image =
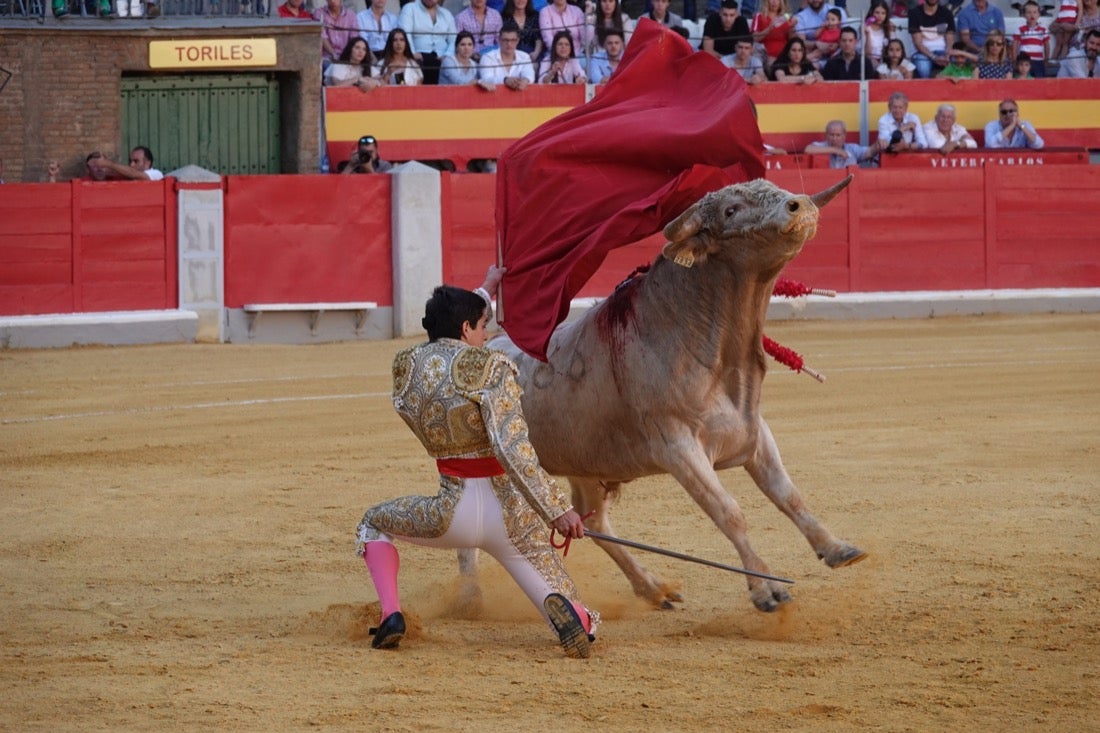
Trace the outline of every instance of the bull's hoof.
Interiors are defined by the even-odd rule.
[[[785,586],[766,582],[762,586],[751,591],[751,597],[754,604],[757,609],[764,612],[774,612],[783,604],[791,602],[792,599]]]
[[[858,548],[851,545],[843,544],[821,557],[830,568],[840,568],[860,562],[867,557],[866,553]]]

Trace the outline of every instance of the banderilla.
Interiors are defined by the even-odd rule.
[[[784,583],[789,584],[794,584],[794,580],[788,579],[717,562],[658,547],[616,537],[587,529],[584,529],[585,536],[614,543],[649,552],[729,571]]]

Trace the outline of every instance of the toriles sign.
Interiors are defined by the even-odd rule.
[[[151,68],[218,68],[251,66],[274,66],[277,60],[276,41],[272,38],[258,39],[193,39],[166,41],[150,41],[149,46],[149,64]]]

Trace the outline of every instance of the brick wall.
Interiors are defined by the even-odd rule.
[[[62,166],[61,181],[84,176],[84,157],[92,150],[101,150],[116,160],[125,160],[127,151],[119,151],[121,102],[120,80],[124,72],[149,72],[147,43],[151,40],[196,38],[269,37],[276,38],[278,62],[275,68],[244,68],[237,72],[276,72],[282,83],[282,120],[294,128],[284,130],[283,173],[317,172],[320,117],[320,47],[318,26],[313,24],[258,26],[253,23],[226,28],[234,21],[226,21],[215,27],[182,27],[180,19],[167,26],[150,27],[147,23],[112,21],[107,28],[102,20],[75,20],[65,23],[0,29],[0,66],[13,74],[0,95],[0,157],[4,162],[4,179],[9,182],[45,182],[47,162],[58,159]],[[211,70],[226,74],[234,69]]]

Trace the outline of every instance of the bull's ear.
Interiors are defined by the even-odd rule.
[[[696,203],[664,228],[663,233],[669,241],[662,250],[663,256],[681,266],[691,268],[695,263],[704,261],[709,248],[706,240],[709,235],[705,230],[701,203]]]
[[[701,214],[701,205],[698,201],[674,220],[665,226],[663,233],[670,243],[675,243],[694,235],[702,228],[703,222]]]

